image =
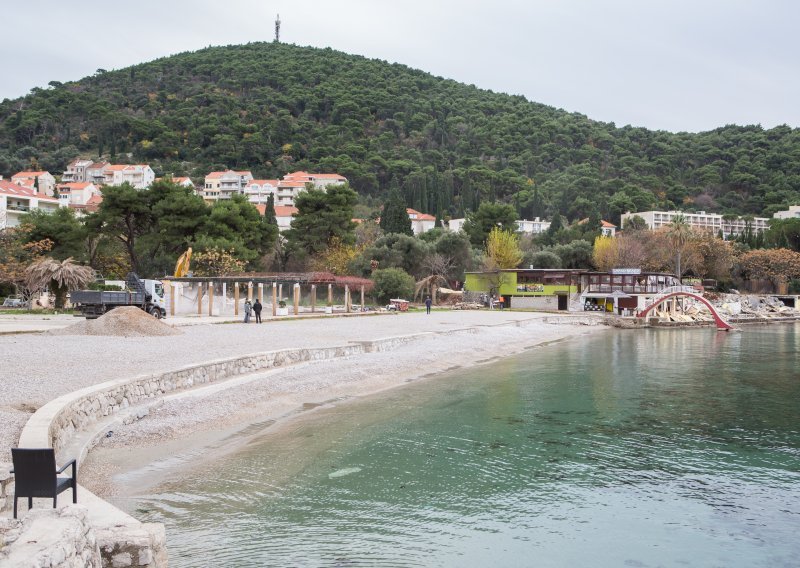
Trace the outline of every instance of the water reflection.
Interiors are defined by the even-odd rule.
[[[185,478],[164,483],[154,492],[124,503],[141,517],[167,523],[173,566],[311,565],[316,566],[552,566],[577,565],[798,566],[800,551],[793,534],[800,524],[800,389],[797,327],[778,326],[725,334],[707,330],[664,330],[610,333],[553,346],[466,372],[461,372],[303,418],[284,431],[267,434],[242,451]]]

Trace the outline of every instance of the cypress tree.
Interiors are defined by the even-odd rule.
[[[268,223],[273,225],[277,225],[276,213],[274,203],[274,194],[269,194],[265,210],[265,219]]]
[[[390,193],[389,198],[384,207],[381,216],[379,225],[385,234],[394,233],[406,234],[413,237],[411,221],[408,215],[405,204],[398,189],[393,189]]]

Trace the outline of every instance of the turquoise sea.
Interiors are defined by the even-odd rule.
[[[269,428],[235,452],[120,502],[140,519],[166,523],[171,566],[330,566],[735,567],[800,567],[800,325],[777,325],[727,333],[706,329],[610,331],[539,348],[478,367],[456,371],[356,401],[345,402],[307,412],[281,428]]]

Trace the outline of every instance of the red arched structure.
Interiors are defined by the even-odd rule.
[[[685,292],[673,292],[661,298],[656,302],[640,311],[637,317],[644,317],[654,308],[662,303],[669,298],[682,296],[683,297],[689,297],[698,300],[708,307],[714,319],[718,330],[728,331],[734,328],[722,318],[712,304],[702,296],[693,293]]]

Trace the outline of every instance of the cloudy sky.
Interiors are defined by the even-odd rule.
[[[14,98],[54,80],[70,81],[92,74],[97,68],[116,69],[167,55],[209,46],[272,40],[275,15],[282,17],[281,41],[323,47],[404,64],[448,78],[581,113],[598,120],[673,131],[701,131],[732,123],[800,126],[800,37],[795,30],[800,18],[800,2],[785,0],[396,0],[144,0],[128,3],[88,0],[5,0],[3,29],[0,33],[0,98]]]

